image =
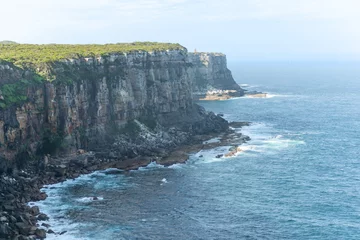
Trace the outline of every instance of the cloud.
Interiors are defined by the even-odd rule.
[[[207,20],[216,21],[252,20],[276,19],[285,20],[283,19],[296,20],[352,20],[356,19],[360,20],[360,15],[357,10],[360,9],[360,1],[356,0],[274,0],[246,0],[240,1],[236,4],[225,4],[233,1],[209,1],[208,7],[218,10],[213,14],[203,15],[202,17]]]
[[[360,7],[360,1],[356,0],[222,0],[65,0],[58,1],[52,0],[12,0],[2,2],[0,6],[0,19],[1,25],[0,40],[7,39],[20,42],[39,43],[55,42],[60,43],[86,43],[93,42],[98,43],[143,40],[151,40],[185,42],[189,47],[207,44],[210,47],[228,39],[224,36],[246,40],[249,46],[260,39],[259,45],[263,46],[267,44],[263,38],[271,36],[274,42],[302,45],[306,47],[304,42],[309,41],[309,47],[313,42],[317,42],[316,50],[321,47],[326,39],[329,52],[334,44],[338,47],[337,51],[359,52],[360,30],[358,26],[360,22],[360,15],[358,11]],[[284,44],[280,44],[276,49],[284,48]]]

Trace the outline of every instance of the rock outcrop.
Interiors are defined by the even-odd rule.
[[[106,56],[67,59],[23,69],[8,62],[0,62],[0,135],[1,171],[9,170],[7,160],[14,160],[19,167],[35,155],[71,153],[81,149],[103,152],[111,152],[112,157],[124,158],[151,154],[161,151],[160,149],[178,145],[185,141],[192,135],[227,129],[227,122],[220,117],[208,113],[201,107],[193,103],[193,90],[199,90],[199,85],[193,81],[198,81],[199,73],[203,74],[205,67],[201,65],[203,60],[197,58],[204,55],[188,55],[186,50],[148,52],[137,51],[126,54],[110,54]],[[226,56],[207,54],[209,69],[206,73],[206,80],[214,86],[225,89],[230,88],[241,90],[232,80],[230,71],[226,68]],[[43,80],[44,76],[50,81]]]
[[[194,94],[196,98],[208,100],[222,100],[227,99],[231,97],[239,97],[244,95],[244,91],[234,80],[232,76],[231,71],[227,68],[227,64],[226,55],[219,53],[189,53],[189,59],[190,63],[192,63],[194,71],[193,75],[194,83]]]

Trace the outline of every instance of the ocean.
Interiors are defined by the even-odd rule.
[[[46,200],[36,203],[50,218],[51,229],[57,232],[67,231],[62,235],[48,235],[48,239],[146,239],[150,240],[161,239],[300,239],[360,239],[360,63],[347,62],[307,63],[296,62],[262,63],[228,62],[235,80],[246,89],[268,92],[269,98],[237,98],[229,100],[198,102],[208,110],[223,114],[228,121],[249,121],[253,124],[240,130],[253,139],[243,146],[244,151],[232,158],[215,158],[217,154],[226,153],[229,147],[221,147],[192,154],[186,164],[177,164],[169,167],[153,164],[135,171],[108,174],[104,170],[44,188],[49,196]],[[94,196],[99,197],[97,201],[90,200]]]

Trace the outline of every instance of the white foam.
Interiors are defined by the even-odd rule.
[[[275,94],[269,94],[269,92],[266,96],[266,98],[282,97],[289,97],[289,95],[285,95]]]
[[[125,180],[124,182],[114,181],[112,179],[125,177],[121,175],[107,175],[103,172],[96,172],[89,174],[80,176],[73,180],[69,180],[59,183],[46,186],[40,190],[43,191],[49,196],[45,200],[41,201],[27,203],[32,206],[37,205],[41,211],[49,217],[49,221],[40,221],[39,224],[46,223],[51,225],[50,229],[51,229],[56,233],[67,232],[62,235],[56,234],[47,234],[47,239],[68,240],[76,239],[79,240],[85,240],[87,239],[82,232],[83,229],[89,227],[89,224],[81,224],[71,221],[67,216],[70,210],[76,209],[81,212],[81,210],[89,206],[80,203],[87,203],[99,201],[103,201],[105,199],[101,196],[92,195],[91,197],[87,196],[76,198],[66,197],[65,191],[70,187],[82,185],[91,185],[94,189],[99,188],[107,188],[113,186],[118,188],[120,184],[124,185],[124,184],[128,185]],[[93,200],[95,196],[99,200]],[[101,181],[98,181],[100,177]]]
[[[304,145],[306,144],[301,138],[299,134],[294,134],[289,131],[284,131],[280,132],[271,125],[262,123],[254,123],[249,126],[245,126],[239,131],[244,134],[250,136],[251,140],[243,145],[240,146],[244,153],[251,153],[275,154],[282,150],[300,145]]]
[[[213,138],[203,142],[203,144],[217,143],[220,142],[220,138],[218,137],[214,138]]]
[[[178,163],[176,164],[175,164],[168,166],[168,168],[173,169],[180,169],[184,167],[186,165],[182,163]]]
[[[243,145],[241,146],[240,147],[241,151],[244,152],[251,151],[255,151],[256,150],[256,146],[254,145]]]
[[[60,197],[52,197],[51,194],[48,198],[42,201],[31,203],[39,207],[42,212],[49,216],[49,221],[41,221],[37,222],[41,225],[43,223],[49,224],[52,227],[48,228],[52,230],[57,234],[48,234],[46,239],[69,240],[88,240],[84,237],[76,237],[82,235],[79,229],[83,229],[86,225],[77,223],[71,221],[65,217],[65,212],[70,209],[73,209],[74,206],[65,204],[60,200]],[[63,231],[67,232],[59,236],[59,233],[65,232]],[[49,194],[49,192],[46,193]]]
[[[240,87],[246,88],[247,89],[254,88],[258,88],[261,86],[259,85],[252,85],[244,83],[245,84],[240,84]]]
[[[131,170],[134,171],[146,171],[151,170],[164,168],[166,166],[159,164],[158,165],[155,161],[150,163],[145,167],[141,167],[136,170]]]
[[[100,201],[104,200],[104,198],[102,197],[92,196],[94,197],[84,197],[76,199],[76,201],[85,203]]]
[[[168,182],[166,178],[164,178],[160,181],[163,183],[168,183]]]
[[[230,146],[223,146],[212,149],[202,150],[195,154],[190,155],[189,160],[186,162],[190,164],[196,164],[194,165],[200,164],[204,164],[216,162],[226,161],[227,159],[222,156],[223,157],[217,157],[217,156],[226,154],[227,153]]]

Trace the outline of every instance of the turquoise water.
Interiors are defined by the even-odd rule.
[[[262,99],[242,98],[225,101],[200,102],[206,109],[222,113],[229,121],[252,121],[252,125],[241,130],[253,139],[244,146],[244,152],[233,158],[214,158],[217,154],[227,152],[227,146],[193,154],[186,164],[178,164],[167,168],[154,164],[136,171],[114,175],[98,172],[45,189],[51,197],[39,203],[41,209],[52,217],[51,222],[55,231],[69,231],[58,237],[49,235],[49,239],[360,239],[360,94],[360,63],[284,63],[260,64],[239,62],[230,64],[234,77],[248,89],[269,92],[270,98]],[[91,196],[98,196],[100,201],[90,201]]]

